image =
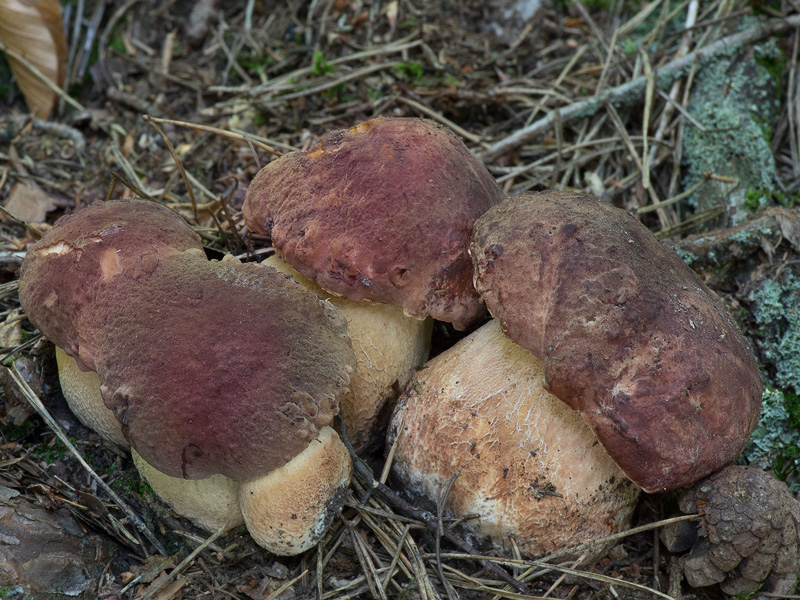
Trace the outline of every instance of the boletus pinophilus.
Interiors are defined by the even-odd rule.
[[[417,374],[399,402],[388,441],[398,439],[393,471],[411,488],[428,497],[459,469],[461,473],[447,500],[459,516],[475,511],[488,523],[469,525],[503,547],[509,534],[533,556],[617,530],[632,509],[633,483],[650,493],[682,488],[736,460],[759,418],[762,381],[752,353],[722,300],[709,290],[673,251],[662,245],[642,224],[625,212],[586,194],[547,191],[512,197],[488,211],[476,222],[470,248],[475,267],[475,286],[496,320],[437,358]],[[544,399],[551,395],[575,410],[566,412]],[[578,430],[577,420],[586,422],[583,438],[565,433]],[[553,531],[563,532],[563,538],[553,542]],[[573,487],[587,480],[589,487]],[[533,376],[519,377],[527,369]]]
[[[278,255],[268,264],[289,271],[277,262],[281,260],[321,289],[346,318],[357,356],[357,367],[351,382],[351,392],[342,400],[342,414],[356,450],[367,446],[382,423],[378,417],[387,401],[393,399],[427,357],[431,317],[451,323],[460,330],[477,323],[485,313],[472,284],[472,264],[467,251],[474,221],[504,196],[489,172],[451,131],[431,121],[417,118],[377,118],[348,129],[332,131],[306,151],[289,153],[263,167],[249,186],[243,211],[249,230],[269,235]]]
[[[30,249],[21,270],[20,299],[30,319],[46,337],[99,379],[98,410],[111,410],[156,492],[200,525],[210,529],[244,520],[255,541],[277,554],[298,554],[318,541],[342,503],[351,472],[350,456],[330,425],[348,385],[355,360],[343,317],[330,305],[275,270],[256,264],[242,264],[231,256],[221,261],[207,261],[199,237],[177,215],[156,203],[130,200],[96,203],[61,220]]]

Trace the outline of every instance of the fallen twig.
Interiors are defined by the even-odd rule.
[[[16,365],[12,368],[6,368],[12,378],[26,399],[45,421],[59,439],[77,459],[81,465],[92,477],[98,484],[126,514],[129,520],[153,545],[162,555],[167,556],[166,551],[156,537],[138,516],[93,469],[83,458],[44,406],[41,401],[18,370]]]
[[[575,102],[563,107],[552,110],[548,115],[492,144],[477,156],[485,163],[490,163],[499,156],[516,148],[534,139],[552,127],[557,121],[563,124],[568,121],[594,114],[607,103],[617,106],[624,106],[640,100],[646,89],[647,81],[646,76],[640,76],[624,84],[604,91],[596,96]],[[673,82],[683,71],[694,63],[704,61],[728,47],[751,44],[763,38],[800,26],[800,15],[793,15],[783,19],[773,19],[759,24],[741,32],[723,38],[674,60],[660,68],[656,80],[656,87],[663,90],[671,86]]]

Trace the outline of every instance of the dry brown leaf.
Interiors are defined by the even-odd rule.
[[[9,315],[0,326],[0,347],[13,348],[24,343],[24,337],[21,325],[21,311],[17,310],[12,310]]]
[[[41,223],[45,221],[47,213],[56,208],[56,203],[53,198],[49,195],[36,184],[21,182],[15,185],[10,191],[9,196],[4,205],[7,211],[23,222],[28,222]]]
[[[49,117],[57,99],[57,94],[53,91],[19,59],[11,55],[11,51],[20,55],[54,83],[62,86],[66,67],[67,47],[63,30],[59,0],[0,0],[0,39],[9,51],[7,57],[10,67],[25,98],[29,109],[35,116],[45,119]]]
[[[794,250],[800,250],[800,219],[796,211],[785,208],[776,208],[774,213],[780,227],[782,236],[791,244]]]

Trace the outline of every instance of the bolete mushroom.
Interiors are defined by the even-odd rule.
[[[485,312],[472,285],[472,266],[467,250],[474,220],[503,197],[501,189],[485,168],[450,131],[430,121],[413,118],[376,118],[351,128],[330,132],[307,151],[287,154],[263,167],[249,186],[243,211],[249,230],[269,235],[279,257],[302,275],[320,286],[348,319],[359,363],[351,394],[342,401],[342,412],[355,448],[365,447],[386,400],[395,396],[426,357],[430,325],[416,320],[435,317],[463,330],[477,322]],[[380,314],[369,325],[354,313],[367,310],[358,301],[381,303]],[[402,332],[403,341],[392,332]],[[353,302],[336,300],[338,295]]]
[[[97,203],[58,221],[52,230],[30,249],[21,270],[20,299],[30,319],[44,335],[76,360],[80,367],[97,373],[103,404],[114,413],[128,442],[147,464],[165,476],[162,482],[227,478],[217,505],[229,510],[231,493],[236,495],[250,533],[259,544],[278,554],[298,554],[318,540],[342,502],[351,467],[347,450],[329,426],[346,391],[354,360],[344,320],[333,307],[271,268],[230,259],[207,261],[198,237],[177,215],[156,204],[132,200]],[[275,477],[281,478],[278,487],[308,483],[310,492],[296,492],[302,504],[275,493]],[[213,515],[186,515],[207,527],[220,521]]]
[[[496,320],[438,357],[417,375],[398,404],[388,441],[397,441],[393,469],[405,485],[431,499],[447,478],[460,471],[448,498],[448,505],[460,518],[473,511],[482,518],[469,526],[501,547],[506,535],[514,535],[523,550],[538,556],[550,550],[614,531],[631,512],[635,495],[630,479],[648,493],[683,487],[737,459],[758,420],[762,384],[754,357],[725,306],[678,257],[629,214],[586,194],[550,192],[510,197],[477,220],[470,245],[475,267],[475,285]],[[555,398],[566,403],[560,410]]]

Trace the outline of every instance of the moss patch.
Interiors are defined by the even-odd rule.
[[[763,469],[772,470],[779,478],[796,480],[800,463],[800,418],[800,401],[796,394],[785,394],[779,390],[768,386],[764,389],[761,417],[743,454],[748,463]],[[795,482],[791,487],[798,488]]]
[[[726,206],[734,224],[747,218],[748,213],[771,204],[775,191],[775,162],[769,144],[773,126],[780,110],[779,91],[781,74],[776,71],[785,60],[774,39],[763,44],[750,48],[733,48],[711,61],[696,74],[696,86],[690,108],[691,116],[707,130],[703,131],[687,123],[684,139],[684,163],[687,174],[683,184],[687,188],[702,180],[705,171],[737,179],[738,185],[710,180],[687,200],[698,211],[721,205]]]

